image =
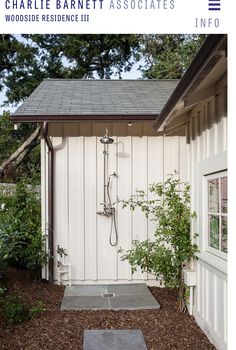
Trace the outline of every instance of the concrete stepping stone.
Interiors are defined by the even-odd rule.
[[[83,350],[147,350],[147,348],[142,332],[139,330],[85,330],[84,335]]]

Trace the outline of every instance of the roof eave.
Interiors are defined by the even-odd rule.
[[[147,120],[154,121],[158,116],[158,114],[131,114],[121,115],[117,114],[111,115],[113,114],[107,115],[102,114],[92,115],[93,114],[85,115],[30,115],[21,115],[13,114],[10,119],[14,122],[39,122],[37,123],[45,122],[77,122],[82,121],[80,122],[104,121],[108,122],[117,121],[123,121],[121,122],[135,120],[139,121],[143,120]]]
[[[204,71],[204,75],[206,76],[212,68],[218,61],[221,57],[217,52],[222,45],[226,39],[226,34],[217,34],[208,36],[204,42],[190,65],[181,79],[154,123],[154,129],[161,131],[163,130],[169,116],[174,110],[177,103],[199,83],[199,76],[203,77],[201,73]]]

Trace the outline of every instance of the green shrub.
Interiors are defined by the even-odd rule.
[[[32,271],[38,271],[47,261],[47,255],[44,248],[44,238],[42,237],[41,226],[40,200],[39,195],[36,191],[33,185],[28,185],[26,180],[24,177],[9,194],[3,188],[0,192],[0,260],[7,262],[9,265],[22,268],[26,268]]]
[[[123,254],[121,259],[129,262],[132,268],[132,272],[136,271],[137,267],[140,267],[142,271],[154,274],[160,282],[165,284],[166,287],[174,288],[178,288],[179,294],[180,306],[181,310],[185,310],[184,295],[184,285],[182,275],[182,270],[188,260],[192,258],[196,259],[196,253],[198,250],[197,245],[193,244],[190,235],[190,220],[196,217],[196,214],[191,212],[190,207],[190,203],[189,184],[181,182],[178,178],[178,173],[170,175],[164,183],[155,183],[150,186],[149,189],[155,199],[148,200],[144,191],[138,191],[127,200],[118,200],[123,203],[123,207],[129,207],[132,211],[139,206],[145,215],[155,222],[156,227],[155,232],[155,241],[146,240],[142,242],[135,240],[131,249],[126,252],[119,250]],[[195,233],[194,237],[198,236]]]
[[[0,301],[1,305],[1,312],[7,323],[12,324],[16,324],[29,320],[37,315],[41,313],[45,310],[43,303],[39,301],[32,307],[31,308],[24,302],[20,296],[13,294],[11,294],[4,297],[5,296],[3,296]]]
[[[7,295],[2,301],[2,313],[4,317],[9,324],[16,324],[30,319],[30,310],[29,308],[22,300],[18,295]]]

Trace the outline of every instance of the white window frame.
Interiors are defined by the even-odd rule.
[[[200,260],[212,266],[212,268],[216,269],[217,273],[222,272],[224,276],[227,275],[227,259],[218,256],[208,251],[206,245],[208,236],[206,230],[207,226],[206,221],[207,215],[204,214],[208,211],[206,206],[207,202],[206,183],[206,176],[220,172],[227,171],[227,151],[223,151],[215,155],[202,160],[198,163],[196,176],[195,179],[198,185],[197,190],[199,191],[198,202],[198,206],[197,215],[198,229],[197,233],[199,233],[198,242],[199,247],[200,251],[197,255]]]
[[[204,232],[206,232],[205,243],[206,250],[210,253],[211,253],[225,260],[227,260],[227,253],[223,252],[219,249],[214,248],[209,245],[210,235],[208,217],[209,219],[209,214],[213,214],[208,211],[208,181],[214,179],[219,179],[223,177],[227,177],[228,179],[227,171],[221,171],[211,174],[205,174],[204,179],[205,177],[205,198],[206,202],[204,207],[206,208],[205,213],[205,227]],[[221,220],[222,216],[224,216],[228,218],[228,213],[224,214],[225,213],[221,213],[221,208],[218,213],[214,213],[214,215],[219,216],[219,227],[221,227]],[[219,202],[219,206],[221,207],[221,196],[220,185],[219,187],[219,198],[220,198]],[[221,245],[221,231],[220,229],[219,236],[219,242]]]

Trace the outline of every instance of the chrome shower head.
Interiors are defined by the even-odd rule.
[[[103,144],[112,144],[114,141],[115,140],[109,137],[108,129],[107,128],[105,134],[100,140],[100,142]]]

